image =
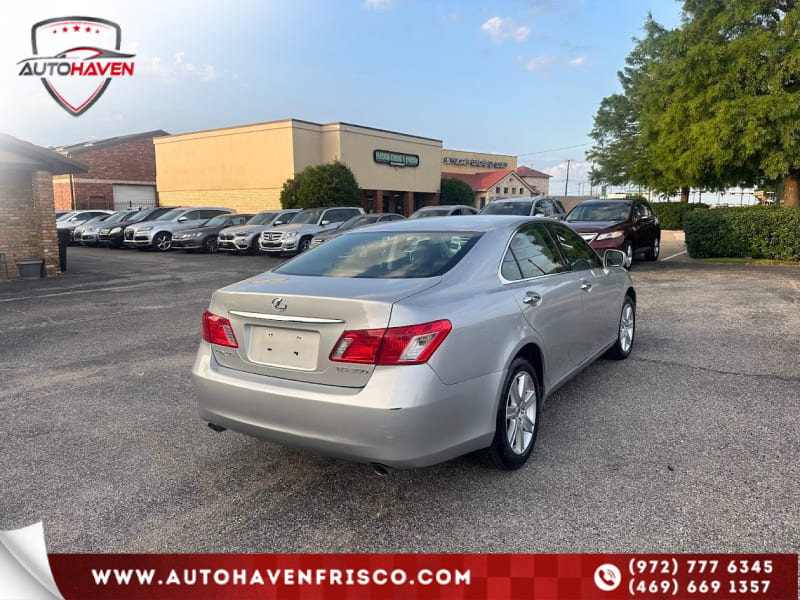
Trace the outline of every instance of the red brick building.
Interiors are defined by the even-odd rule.
[[[60,274],[53,194],[53,175],[79,175],[88,171],[84,165],[55,152],[26,142],[5,134],[0,134],[0,279],[13,279],[18,277],[17,261],[31,259],[41,261],[41,275],[47,277]]]
[[[54,175],[53,184],[56,210],[84,209],[116,209],[157,206],[155,153],[153,138],[168,135],[164,130],[158,130],[52,148],[57,152],[86,164],[89,169],[88,173],[77,175]]]

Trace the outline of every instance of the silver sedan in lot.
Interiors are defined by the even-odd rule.
[[[534,447],[542,402],[567,380],[600,356],[623,360],[630,354],[634,340],[636,295],[621,252],[612,249],[601,259],[578,234],[559,222],[543,218],[474,216],[402,221],[349,232],[260,275],[216,291],[202,320],[203,338],[191,371],[200,414],[216,432],[224,428],[373,465],[376,471],[429,465],[483,448],[500,468],[515,469],[525,464]]]

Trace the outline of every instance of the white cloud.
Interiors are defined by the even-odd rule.
[[[531,29],[526,26],[516,26],[512,18],[508,17],[502,18],[495,15],[481,25],[481,30],[492,38],[493,41],[500,43],[510,38],[514,39],[519,42],[525,41],[531,35]]]
[[[168,62],[164,61],[160,56],[154,56],[149,62],[144,62],[140,70],[145,72],[154,74],[160,78],[164,83],[174,83],[181,77],[197,77],[202,81],[213,81],[219,78],[221,74],[213,64],[205,64],[202,68],[198,68],[194,63],[184,61],[185,52],[178,52],[173,55],[172,61]]]
[[[581,56],[572,59],[567,62],[571,66],[577,67],[582,66],[585,64],[586,58],[585,56]]]
[[[589,182],[589,172],[591,169],[591,161],[571,161],[569,167],[569,184],[568,193],[571,195],[576,195],[582,192],[588,196],[590,189]],[[554,166],[547,168],[540,168],[538,169],[553,176],[550,182],[550,193],[560,195],[564,193],[564,187],[566,182],[567,166],[567,162],[564,161]]]
[[[394,0],[364,0],[364,6],[368,8],[382,9],[387,7],[394,3]]]
[[[551,55],[539,55],[528,60],[525,65],[526,71],[537,73],[545,73],[551,65],[558,62],[558,57]]]

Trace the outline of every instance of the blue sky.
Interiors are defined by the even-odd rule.
[[[42,145],[56,145],[157,128],[173,133],[291,117],[321,122],[339,120],[443,139],[445,147],[520,155],[520,162],[555,173],[554,186],[563,180],[563,159],[576,160],[569,192],[576,194],[585,178],[584,152],[588,146],[543,153],[538,152],[586,143],[599,100],[618,89],[616,76],[649,11],[667,27],[679,23],[679,4],[674,0],[518,0],[494,2],[399,0],[297,0],[290,2],[171,3],[167,2],[36,2],[11,8],[14,29],[0,40],[4,91],[0,97],[0,130]],[[55,105],[37,80],[16,76],[15,62],[29,55],[29,26],[41,19],[78,14],[107,18],[122,25],[123,48],[136,53],[136,74],[130,81],[114,80],[105,95],[84,115],[74,118]]]

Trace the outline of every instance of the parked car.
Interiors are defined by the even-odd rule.
[[[61,220],[56,220],[56,226],[58,230],[64,229],[72,232],[77,227],[96,217],[112,214],[115,211],[105,210],[80,210],[78,211],[73,211],[72,214],[63,216]]]
[[[127,220],[119,222],[110,227],[103,227],[99,230],[98,237],[98,244],[110,246],[114,248],[123,248],[125,245],[126,236],[132,243],[133,239],[133,230],[130,230],[130,234],[126,233],[130,226],[154,220],[163,214],[172,210],[174,207],[157,207],[153,208],[139,210],[132,213]]]
[[[513,470],[525,464],[535,443],[542,401],[600,355],[622,360],[631,353],[634,340],[636,294],[621,251],[610,250],[602,261],[580,236],[564,224],[545,218],[456,217],[379,224],[344,234],[269,271],[216,291],[202,320],[203,338],[191,372],[200,414],[215,431],[232,430],[373,465],[376,471],[430,465],[485,447],[498,466]]]
[[[645,260],[652,261],[657,260],[660,252],[660,240],[661,232],[658,219],[650,205],[643,199],[594,199],[584,201],[572,209],[564,220],[599,253],[609,249],[618,249],[626,254],[625,268],[630,268],[635,257],[643,252]]]
[[[154,220],[131,226],[127,229],[132,230],[130,245],[126,235],[125,244],[144,250],[151,248],[161,252],[167,251],[171,248],[173,235],[177,232],[193,228],[220,214],[231,214],[235,212],[231,209],[222,207],[177,207],[161,215]]]
[[[293,253],[299,253],[307,249],[313,236],[324,230],[333,228],[354,216],[364,214],[362,207],[323,207],[303,210],[296,214],[288,224],[276,227],[263,232],[259,239],[259,246],[262,251],[270,254]]]
[[[485,206],[480,212],[481,215],[509,215],[532,216],[541,216],[553,218],[557,220],[563,220],[567,214],[561,202],[556,198],[544,196],[538,196],[536,197],[497,198]]]
[[[426,206],[419,209],[409,216],[409,219],[416,219],[432,217],[454,216],[467,215],[474,215],[478,213],[476,209],[470,206],[462,205],[436,205],[432,206]]]
[[[287,224],[293,216],[300,212],[300,209],[286,209],[284,210],[268,210],[260,212],[244,225],[223,229],[218,236],[218,250],[233,252],[248,252],[256,255],[260,250],[258,245],[260,233],[279,225]]]
[[[105,215],[93,217],[79,224],[70,230],[65,228],[69,232],[70,238],[70,243],[78,245],[81,243],[82,235],[84,228],[88,227],[89,225],[108,218],[112,215]]]
[[[311,248],[315,247],[346,232],[363,226],[400,220],[405,220],[405,217],[396,213],[370,213],[372,214],[358,215],[353,217],[333,229],[327,230],[314,236],[309,246]]]
[[[73,239],[82,244],[88,246],[97,246],[99,231],[102,227],[110,227],[114,223],[121,221],[133,214],[133,211],[119,211],[110,215],[95,218],[88,221],[83,225],[76,228],[73,233]]]
[[[218,249],[217,236],[224,228],[243,225],[253,218],[254,214],[237,214],[224,214],[211,218],[200,226],[175,233],[172,238],[172,249],[178,249],[190,251],[201,249],[208,253],[216,253]]]

